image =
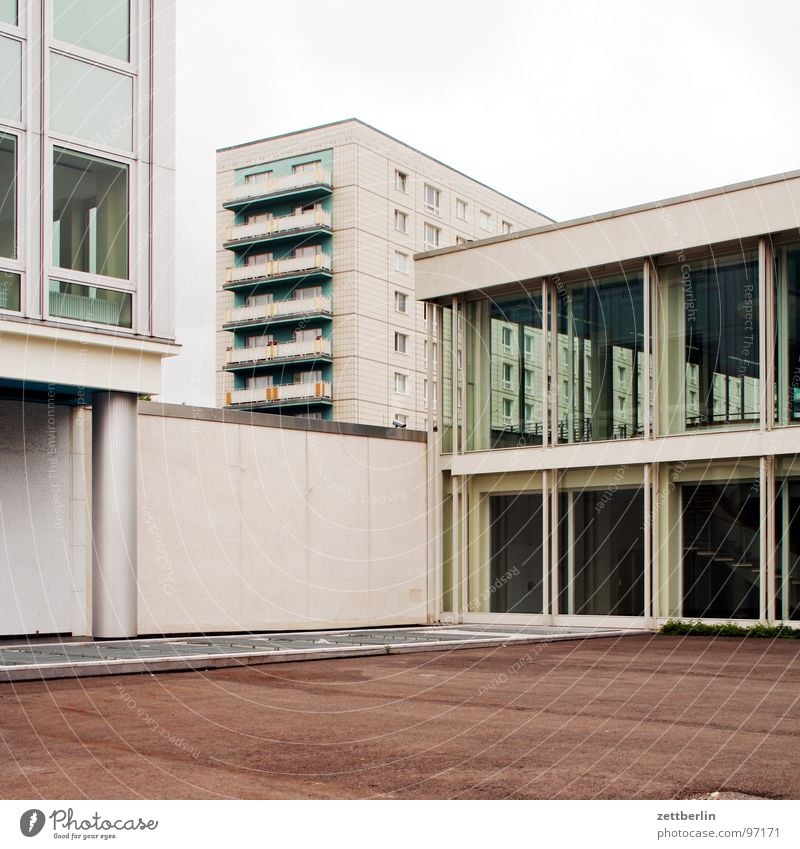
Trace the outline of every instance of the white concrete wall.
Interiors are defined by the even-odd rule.
[[[81,626],[73,619],[75,612],[85,609],[86,593],[85,568],[73,579],[71,535],[72,520],[70,431],[72,414],[70,407],[0,400],[0,635],[82,632]]]
[[[421,623],[426,620],[426,486],[425,443],[381,436],[362,427],[358,436],[321,431],[318,424],[282,426],[276,418],[255,415],[257,424],[222,422],[220,412],[142,404],[139,420],[140,456],[139,520],[139,632],[152,633],[318,628]],[[242,413],[226,416],[240,422],[250,420]]]

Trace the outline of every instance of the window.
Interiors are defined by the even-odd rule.
[[[502,365],[502,381],[504,389],[512,389],[513,375],[512,366],[506,363]]]
[[[310,257],[315,257],[319,250],[319,246],[313,245],[306,245],[295,248],[292,253],[293,258]]]
[[[316,160],[308,162],[296,164],[292,166],[292,173],[297,174],[307,172],[313,172],[320,166],[321,162],[320,160]]]
[[[396,291],[394,299],[395,301],[395,311],[402,313],[407,313],[407,309],[408,295],[402,292]]]
[[[512,420],[513,416],[513,401],[510,399],[503,399],[503,417],[506,423],[510,424]]]
[[[503,348],[510,351],[512,347],[513,336],[511,328],[506,326],[502,328],[501,335],[501,343]]]
[[[441,191],[427,184],[424,187],[424,206],[427,211],[432,212],[438,215],[440,211],[440,199]]]
[[[427,404],[428,400],[428,379],[423,380],[423,384],[422,399],[424,404]]]
[[[423,357],[424,363],[427,367],[428,361],[429,352],[428,345],[428,340],[426,339],[423,343]]]
[[[14,121],[21,121],[21,47],[20,42],[0,36],[0,79],[2,83],[0,87],[0,116]]]
[[[53,162],[53,265],[66,269],[124,279],[128,278],[128,170],[126,165],[54,147]]]
[[[53,37],[59,40],[93,52],[100,53],[125,62],[129,61],[130,55],[129,45],[130,37],[130,0],[53,0]]]
[[[396,190],[407,194],[408,188],[408,175],[401,171],[395,169],[395,186]]]
[[[456,245],[463,245],[467,244],[470,240],[460,236],[456,236]]]
[[[17,25],[18,19],[17,0],[0,0],[0,21],[9,23],[13,25]]]
[[[398,394],[408,394],[408,377],[405,373],[394,372],[394,392]]]
[[[434,341],[432,350],[433,358],[432,363],[434,367],[438,365],[438,344]]]
[[[479,223],[480,229],[487,231],[491,231],[492,227],[492,218],[490,213],[481,209],[479,217]]]
[[[501,233],[506,234],[510,234],[512,231],[512,225],[510,222],[503,220],[501,223]]]
[[[394,421],[398,424],[403,426],[407,426],[408,419],[407,414],[395,413],[394,417]]]
[[[394,217],[394,225],[396,230],[400,232],[407,233],[408,231],[408,214],[399,210],[395,210]]]
[[[408,255],[399,251],[395,251],[395,271],[405,274],[408,274]]]
[[[50,100],[51,126],[54,132],[82,139],[92,143],[128,150],[133,150],[133,80],[129,76],[68,57],[53,53],[50,59],[51,67],[50,78],[52,89]],[[93,107],[86,109],[86,103],[91,103]]]
[[[457,198],[456,203],[456,218],[463,221],[467,221],[468,209],[468,205],[466,201]]]
[[[524,385],[526,394],[534,394],[534,374],[533,370],[529,369],[524,369]]]
[[[0,310],[20,311],[20,275],[8,272],[0,272]]]
[[[16,152],[16,140],[14,136],[0,133],[0,257],[15,258],[17,254],[16,235],[16,173],[17,169]]]
[[[395,332],[394,337],[394,351],[400,353],[408,353],[408,335],[399,332]]]
[[[425,302],[422,305],[422,319],[424,323],[427,323],[428,319],[428,304],[429,303]]]
[[[129,328],[132,326],[132,294],[73,283],[51,280],[49,286],[49,312],[50,316]]]
[[[424,228],[424,246],[426,250],[434,249],[439,247],[441,230],[431,224],[425,223]]]
[[[266,171],[262,172],[248,174],[244,176],[244,183],[249,185],[266,183],[272,176],[273,171]]]

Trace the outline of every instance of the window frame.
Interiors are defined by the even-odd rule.
[[[409,256],[407,253],[397,250],[394,251],[395,257],[395,261],[394,268],[395,272],[407,275],[409,274]]]
[[[408,355],[410,354],[409,347],[409,341],[410,337],[408,333],[404,333],[400,331],[394,331],[394,352],[399,354]]]
[[[394,394],[409,396],[409,376],[407,373],[395,371],[394,374]],[[401,389],[397,387],[402,383],[403,388]]]
[[[91,50],[56,38],[54,28],[54,10],[52,1],[44,4],[44,27],[46,47],[52,50],[102,66],[135,75],[140,63],[139,39],[135,36],[140,32],[139,8],[140,4],[132,1],[129,4],[129,57],[128,61],[121,60],[103,53]],[[134,79],[134,94],[133,101],[135,113],[138,95],[136,89],[136,79]],[[134,149],[136,149],[137,130],[134,124]],[[45,113],[49,115],[49,95]]]
[[[481,209],[479,212],[479,218],[478,223],[479,229],[485,232],[493,233],[492,218],[492,214],[488,211]],[[484,226],[484,221],[486,222],[486,226]]]
[[[399,290],[395,290],[394,295],[394,302],[395,312],[406,315],[408,315],[408,294]],[[403,306],[403,310],[398,307],[401,302]]]
[[[395,173],[395,190],[408,195],[408,182],[409,176],[407,172],[404,172],[399,169],[395,168],[394,175]]]
[[[423,246],[425,250],[437,250],[441,245],[441,238],[442,228],[434,225],[428,222],[424,222],[423,227]],[[429,231],[434,235],[435,239],[434,241],[429,241],[428,236]]]
[[[467,201],[457,197],[456,201],[456,205],[455,218],[460,221],[467,222],[469,221],[468,213],[469,205]],[[463,206],[463,216],[459,214],[459,209],[460,205]]]
[[[426,182],[423,189],[423,206],[426,211],[440,216],[441,202],[441,190]],[[429,203],[428,197],[430,191],[432,199]]]

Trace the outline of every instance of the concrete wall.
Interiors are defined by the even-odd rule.
[[[173,406],[140,404],[139,565],[139,633],[174,633],[423,623],[426,619],[426,464],[423,437],[411,432]]]

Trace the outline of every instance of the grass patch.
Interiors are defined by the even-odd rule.
[[[716,624],[705,624],[698,622],[675,620],[671,619],[661,627],[659,634],[674,636],[723,636],[753,638],[767,638],[774,639],[779,638],[800,639],[800,630],[784,625],[769,626],[761,624],[744,627],[732,623]]]

